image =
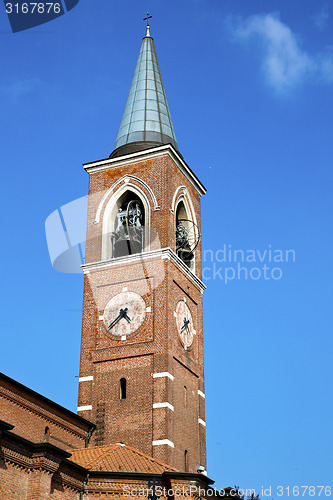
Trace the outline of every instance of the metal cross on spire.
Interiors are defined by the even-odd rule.
[[[147,11],[147,17],[142,20],[146,20],[147,22],[147,29],[146,36],[150,36],[150,30],[149,19],[153,17],[148,15],[150,14]]]

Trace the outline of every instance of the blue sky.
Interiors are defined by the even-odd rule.
[[[43,26],[12,35],[3,5],[0,9],[0,103],[2,195],[0,199],[3,225],[1,246],[2,314],[1,371],[65,406],[75,411],[78,380],[83,276],[58,273],[51,268],[43,223],[56,208],[87,194],[88,178],[81,163],[106,157],[112,152],[144,31],[143,17],[148,9],[153,15],[151,25],[180,152],[208,190],[202,201],[202,241],[206,256],[205,269],[204,319],[208,472],[218,487],[237,484],[242,488],[272,487],[272,497],[277,498],[277,486],[331,485],[333,460],[332,443],[332,202],[333,6],[331,1],[249,0],[136,1],[82,0],[70,13]],[[280,279],[244,279],[245,273],[225,284],[225,266],[236,270],[239,262],[220,262],[224,247],[258,252],[294,249],[296,262],[241,262],[249,274],[252,268],[278,267]]]

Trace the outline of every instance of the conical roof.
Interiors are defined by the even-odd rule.
[[[132,82],[120,126],[112,156],[117,156],[121,154],[137,151],[148,148],[152,146],[171,143],[178,151],[178,147],[172,123],[169,109],[160,71],[153,38],[148,34],[143,39]]]

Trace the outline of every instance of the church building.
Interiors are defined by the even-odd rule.
[[[85,262],[83,266],[84,288],[78,407],[75,414],[0,373],[0,500],[75,499],[140,498],[203,498],[214,497],[235,498],[230,487],[221,493],[214,491],[206,472],[206,441],[202,295],[205,287],[202,281],[200,199],[206,189],[184,160],[178,148],[147,14],[147,31],[142,43],[114,149],[108,158],[83,165],[89,176],[89,192]]]

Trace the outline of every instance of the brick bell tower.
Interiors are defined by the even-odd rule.
[[[200,198],[206,192],[204,187],[182,158],[177,145],[155,49],[148,25],[139,55],[114,150],[109,158],[85,164],[84,168],[89,174],[89,195],[86,254],[83,269],[85,273],[78,410],[79,414],[97,425],[89,446],[97,446],[120,442],[133,447],[182,471],[193,472],[198,463],[206,468],[204,371],[203,344],[202,294],[205,287],[201,281]]]

